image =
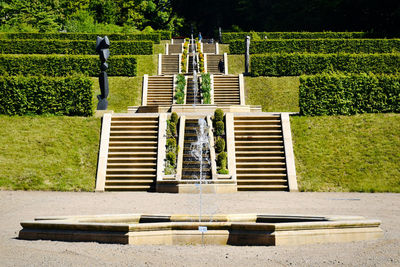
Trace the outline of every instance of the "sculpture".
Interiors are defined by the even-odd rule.
[[[108,106],[108,102],[107,99],[109,92],[108,76],[106,72],[108,68],[108,64],[106,62],[110,55],[109,46],[110,48],[110,42],[107,36],[103,38],[102,38],[98,36],[96,42],[96,52],[99,54],[101,62],[101,66],[100,67],[101,71],[99,75],[99,82],[101,93],[101,94],[97,96],[99,102],[97,106],[97,110],[106,110]]]

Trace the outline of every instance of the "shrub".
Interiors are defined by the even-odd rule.
[[[210,74],[206,73],[202,73],[204,74],[201,74],[201,86],[200,86],[203,98],[203,104],[211,104],[211,79]]]
[[[360,32],[226,32],[222,34],[222,43],[228,43],[233,40],[245,40],[246,36],[250,36],[252,40],[257,39],[265,39],[266,36],[268,40],[269,39],[321,39],[319,38],[328,39],[332,38],[335,39],[346,39],[365,38],[370,37],[370,33]]]
[[[176,147],[176,139],[174,138],[168,138],[167,141],[167,145],[166,143],[167,148],[168,148],[172,149],[169,151],[175,151]]]
[[[224,122],[222,121],[217,121],[215,126],[215,130],[216,136],[222,136],[224,133]]]
[[[88,40],[95,41],[98,36],[107,36],[112,41],[130,40],[143,41],[147,40],[148,41],[152,41],[157,44],[161,43],[160,42],[160,33],[155,32],[153,33],[145,33],[147,34],[139,33],[130,33],[126,34],[120,33],[101,33],[103,34],[95,33],[22,33],[5,33],[1,35],[1,38],[12,39],[37,39],[60,40]]]
[[[163,40],[171,40],[172,38],[172,32],[167,30],[158,30],[154,32],[161,34],[160,35],[160,39]]]
[[[181,74],[178,74],[176,80],[176,90],[174,98],[178,101],[175,102],[178,104],[184,104],[185,91],[186,81],[185,76]]]
[[[33,75],[56,76],[67,76],[73,74],[84,74],[90,76],[97,76],[100,72],[100,60],[98,56],[78,55],[0,55],[0,75]],[[109,68],[107,72],[109,76],[136,76],[137,70],[137,61],[135,56],[112,56],[107,61]]]
[[[301,115],[350,115],[360,113],[400,112],[400,75],[351,74],[347,75],[343,74],[320,74],[313,76],[302,76],[300,79],[300,98],[299,102]]]
[[[166,156],[167,161],[168,161],[171,166],[176,166],[176,155],[175,153],[171,151],[172,152],[168,152]]]
[[[304,74],[314,74],[331,71],[335,71],[355,73],[371,72],[380,73],[396,73],[399,69],[400,54],[396,53],[389,54],[275,54],[253,55],[251,57],[251,72],[253,76],[298,76]]]
[[[176,124],[173,122],[169,122],[168,126],[168,130],[169,130],[171,136],[175,136],[177,132]]]
[[[218,137],[215,143],[215,151],[218,153],[223,152],[225,149],[225,140],[222,138]]]
[[[217,164],[220,169],[226,169],[227,163],[227,154],[226,152],[222,152],[218,154],[217,159]]]
[[[214,113],[214,120],[215,122],[222,121],[223,121],[224,113],[222,109],[218,108],[217,108]]]
[[[70,54],[93,55],[97,54],[95,47],[96,41],[80,40],[4,40],[0,39],[0,52],[4,54]],[[110,51],[111,55],[149,55],[153,54],[153,42],[149,41],[113,41],[110,46]]]
[[[14,115],[37,114],[50,114],[74,116],[91,116],[93,113],[93,92],[92,87],[93,83],[91,79],[86,77],[80,76],[59,78],[49,77],[40,77],[4,76],[0,78],[0,114]]]
[[[219,169],[218,172],[218,174],[229,174],[229,170],[225,169]]]
[[[175,123],[176,126],[178,123],[179,118],[176,112],[172,112],[171,114],[171,118],[170,121]]]
[[[400,51],[400,39],[270,39],[272,40],[253,41],[251,42],[250,51],[251,54],[274,53],[290,53],[297,52],[320,53],[335,53],[339,52],[346,53],[391,53]],[[229,50],[231,54],[245,54],[245,44],[244,40],[235,40],[231,42],[230,41]]]

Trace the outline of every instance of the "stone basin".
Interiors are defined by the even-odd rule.
[[[110,243],[141,245],[191,245],[200,244],[223,245],[258,245],[266,246],[289,245],[297,245],[319,243],[345,242],[378,239],[383,236],[379,220],[369,220],[359,216],[336,216],[290,215],[246,214],[227,214],[201,215],[201,222],[198,215],[162,215],[140,214],[124,214],[120,215],[67,216],[49,217],[39,217],[32,221],[21,222],[22,229],[19,233],[19,239],[32,240],[44,240]]]

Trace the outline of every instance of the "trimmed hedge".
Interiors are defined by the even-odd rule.
[[[0,76],[0,114],[13,115],[52,114],[74,116],[89,116],[93,115],[93,91],[92,87],[93,83],[90,78],[81,76],[57,78],[53,77],[44,77],[30,76],[26,77],[20,76]]]
[[[320,53],[335,53],[339,52],[348,53],[385,53],[400,52],[400,39],[284,39],[272,40],[252,41],[250,47],[250,54],[275,53],[290,53],[297,52]],[[245,42],[241,40],[230,41],[229,48],[231,54],[245,54]]]
[[[368,33],[362,32],[223,32],[222,35],[222,43],[228,43],[234,40],[245,40],[246,36],[250,36],[252,40],[265,39],[265,35],[269,39],[344,39],[367,38],[372,36]]]
[[[400,53],[380,54],[295,54],[297,53],[287,54],[282,53],[278,54],[251,55],[251,72],[253,76],[298,76],[304,74],[315,74],[325,72],[333,71],[357,73],[366,73],[370,72],[379,73],[397,73],[400,68]]]
[[[400,112],[400,76],[396,75],[352,74],[348,75],[342,74],[321,74],[313,76],[300,76],[300,98],[299,102],[301,115],[350,115],[360,113],[371,113]]]
[[[55,40],[53,39],[64,40],[83,40],[96,41],[97,36],[104,37],[106,34],[111,41],[133,40],[138,41],[152,41],[157,44],[161,43],[160,42],[160,33],[157,32],[153,33],[133,33],[129,34],[115,33],[104,33],[100,34],[94,33],[1,33],[0,38],[11,39],[48,39]]]
[[[0,39],[0,53],[7,54],[70,54],[93,55],[97,54],[95,50],[96,41],[76,40],[17,40]],[[149,41],[115,41],[111,43],[110,50],[111,55],[149,55],[153,54],[153,42]]]
[[[56,76],[65,76],[75,74],[82,74],[90,76],[97,76],[100,72],[100,60],[98,56],[78,55],[0,55],[0,75],[33,75]],[[135,56],[112,56],[107,61],[109,68],[107,72],[109,76],[136,76],[137,70],[137,61]]]
[[[172,32],[167,30],[157,30],[156,32],[160,34],[160,39],[163,40],[171,40],[172,38]]]

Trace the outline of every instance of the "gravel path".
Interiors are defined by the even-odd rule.
[[[71,266],[120,265],[143,266],[284,266],[290,265],[307,266],[335,265],[358,266],[400,266],[400,194],[320,193],[252,192],[241,192],[233,194],[203,195],[204,212],[233,213],[305,214],[360,215],[372,219],[381,219],[385,237],[381,240],[331,244],[281,247],[188,246],[143,246],[45,241],[26,241],[16,239],[20,228],[20,221],[31,220],[36,216],[135,213],[198,213],[199,196],[190,194],[126,193],[93,193],[0,191],[0,266],[51,266],[60,265]]]

